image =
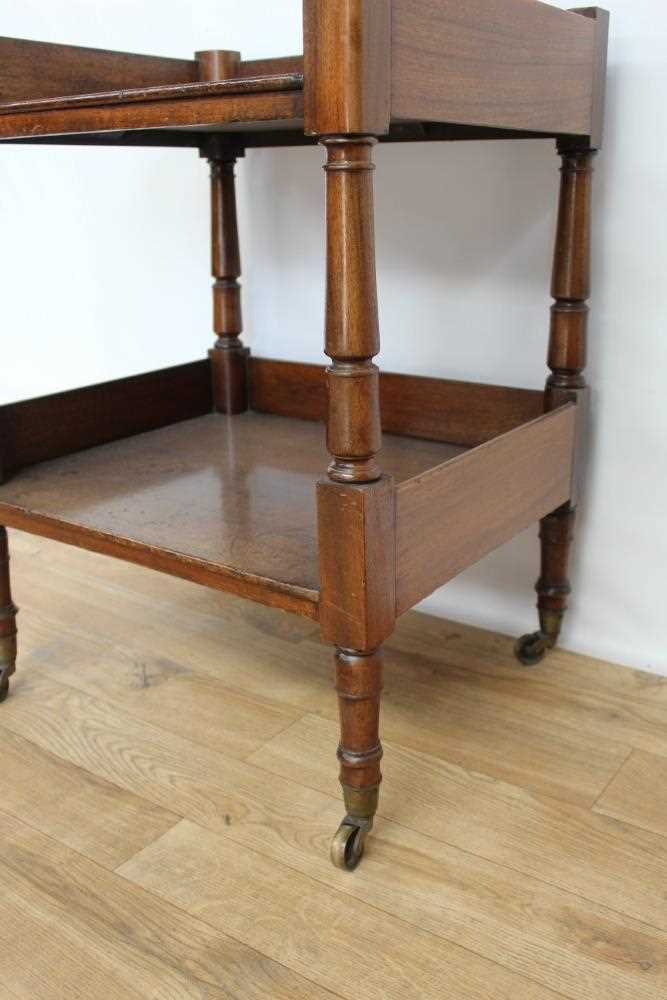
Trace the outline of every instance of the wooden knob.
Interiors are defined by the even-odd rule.
[[[195,53],[195,58],[198,64],[199,79],[203,82],[213,82],[237,77],[239,73],[241,58],[240,52],[231,50],[208,50]]]

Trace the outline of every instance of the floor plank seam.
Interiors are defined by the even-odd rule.
[[[597,900],[574,891],[533,872],[527,872],[508,863],[486,855],[468,850],[455,842],[433,836],[383,813],[381,799],[376,818],[395,826],[464,854],[469,857],[481,860],[491,865],[538,882],[542,885],[577,899],[594,907],[599,907],[620,919],[628,919],[659,933],[667,934],[667,926],[661,927],[624,911],[615,909]],[[338,797],[309,784],[305,785],[300,782],[292,782],[298,786],[328,797],[337,802]],[[260,764],[253,763],[252,766],[266,773],[269,778],[275,777],[274,772],[269,771]],[[256,851],[270,860],[272,856]],[[189,822],[195,822],[187,817],[183,817]],[[386,914],[390,911],[380,910]],[[218,831],[210,829],[214,834]]]
[[[138,885],[113,868],[107,868],[93,858],[62,842],[32,825],[23,818],[7,812],[0,805],[0,814],[4,814],[67,852],[80,858],[84,864],[96,867],[104,875],[119,880],[135,889],[150,896],[165,908],[172,908],[182,914],[187,920],[203,924],[216,935],[233,941],[254,954],[280,966],[290,973],[324,990],[333,997],[338,997],[342,1000],[355,1000],[355,998],[343,996],[311,980],[263,952],[226,931],[212,925],[198,915],[191,913],[169,900],[147,888]],[[185,969],[173,964],[172,968],[195,985],[200,985],[205,989],[211,986],[224,989],[224,983],[220,981],[212,982],[195,975]],[[118,936],[125,946],[141,958],[145,956],[138,946],[124,936],[120,934]],[[42,886],[38,886],[36,891],[59,904],[59,897]],[[152,845],[147,843],[144,847],[116,867],[121,867]],[[160,965],[169,965],[159,955],[148,953]],[[93,928],[91,934],[104,940],[103,935]]]
[[[575,897],[594,905],[603,905],[594,900],[580,894],[572,892],[557,883],[538,875],[531,873],[526,873],[521,869],[509,864],[503,863],[503,867],[520,875],[530,875],[531,878],[535,878],[543,884],[567,893]],[[440,838],[430,838],[441,844],[442,843],[456,850],[461,850],[473,857],[478,857],[493,865],[500,864],[495,859],[484,854],[467,851],[456,844]],[[319,789],[311,785],[293,781],[293,779],[282,779],[288,780],[297,787],[300,787],[327,797],[333,801],[338,801],[338,796],[331,793],[324,793]],[[382,818],[389,822],[423,836],[429,836],[422,833],[416,828],[407,824],[398,822],[383,813],[381,804],[378,813],[378,818]],[[667,932],[667,927],[660,927],[649,923],[622,911],[610,910],[620,917],[624,917],[636,920],[655,930],[662,932]],[[141,724],[147,728],[152,729],[168,737],[172,735],[169,731],[163,729],[155,724],[142,722]],[[268,779],[275,778],[275,774],[258,764],[248,762],[253,767],[266,774]],[[115,787],[128,792],[128,787],[107,777],[101,780],[106,780]],[[83,693],[78,689],[65,684],[59,681],[53,681],[58,686],[67,687],[68,690],[81,694]],[[93,696],[87,694],[83,696],[105,703],[114,705],[107,699],[93,698]],[[121,717],[126,716],[133,721],[132,717],[122,710],[116,709]],[[56,758],[69,764],[71,763],[68,759],[56,754]],[[223,756],[220,752],[207,747],[207,751],[215,754],[219,756]],[[199,746],[184,736],[178,738],[191,742],[193,746]],[[257,853],[272,860],[271,855],[265,855],[260,850],[255,853]],[[80,765],[72,765],[84,771],[87,770]],[[214,833],[219,833],[215,829],[204,827]],[[161,804],[152,799],[148,799],[154,804],[161,805]],[[187,816],[183,816],[183,819],[193,823]],[[291,728],[299,720],[295,720],[288,728]],[[0,726],[2,725],[1,714],[0,712]],[[285,865],[292,870],[291,866]],[[393,744],[400,747],[400,744]],[[38,744],[34,744],[40,749]],[[133,791],[132,794],[138,794]],[[403,747],[404,750],[408,748]]]
[[[120,713],[133,721],[152,728],[162,733],[167,737],[172,736],[188,740],[192,745],[213,753],[229,755],[239,762],[248,763],[248,757],[264,748],[265,743],[255,747],[246,754],[234,755],[227,749],[217,750],[209,744],[190,735],[186,736],[173,729],[166,728],[156,722],[148,722],[138,714],[134,714],[133,710],[109,697],[91,693],[84,686],[80,687],[68,680],[57,677],[47,677],[50,682],[88,698],[101,701],[112,706]],[[249,695],[241,689],[228,687],[220,681],[220,686],[224,691],[241,698],[247,699]],[[281,702],[272,702],[267,699],[259,699],[258,704],[270,707],[271,705],[288,710],[294,707]],[[308,713],[302,715],[290,721],[285,728],[271,737],[271,740],[284,733]],[[217,678],[205,673],[198,674],[184,667],[184,671],[216,682]],[[168,684],[178,680],[177,676],[162,682]],[[0,728],[4,728],[8,733],[13,731],[3,726],[0,712]],[[72,765],[86,771],[81,765]],[[175,661],[175,666],[183,666]],[[59,761],[65,759],[58,757]],[[34,649],[30,655],[34,655]]]
[[[151,846],[181,823],[187,818],[183,816],[161,834],[149,841],[138,850],[134,852],[127,858],[114,867],[107,867],[91,855],[83,853],[80,849],[62,841],[50,833],[36,826],[24,817],[17,815],[0,804],[0,814],[20,823],[37,835],[47,840],[61,848],[78,856],[87,864],[93,865],[101,871],[107,874],[117,875],[116,867],[120,867],[132,860],[144,850]]]
[[[631,746],[627,755],[623,761],[610,778],[600,793],[591,805],[590,807],[592,811],[597,811],[596,808],[601,798],[602,798],[628,762],[637,748]]]
[[[340,1000],[358,1000],[358,997],[352,994],[342,993],[314,980],[276,958],[260,950],[255,946],[248,943],[227,929],[223,930],[207,920],[205,916],[200,914],[194,915],[163,896],[159,892],[135,882],[129,877],[118,870],[114,870],[113,874],[134,888],[139,888],[161,903],[173,906],[186,916],[198,920],[217,934],[222,934],[243,947],[251,950],[266,959],[279,965],[287,971],[302,978],[320,990],[324,990]],[[190,819],[185,820],[196,826],[201,826]],[[289,870],[295,870],[286,865]]]
[[[416,930],[438,941],[444,941],[454,948],[476,957],[509,973],[518,979],[530,982],[544,989],[544,983],[517,971],[493,958],[466,946],[457,941],[417,924],[401,915],[389,911],[345,889],[340,889],[328,881],[294,867],[283,860],[277,861],[274,856],[244,844],[245,849],[269,861],[273,864],[278,864],[301,877],[309,880],[344,899],[350,896],[366,909],[373,911]],[[220,837],[224,835],[186,817],[186,822]],[[550,995],[561,997],[565,1000],[579,1000],[547,986]],[[130,878],[124,875],[120,870],[125,862],[114,869],[114,874],[126,879],[131,885],[139,885]],[[215,925],[207,921],[205,916],[197,916],[212,929],[220,931]],[[358,1000],[357,994],[340,994],[346,1000]],[[303,975],[297,969],[287,966],[290,971]],[[142,885],[143,891],[153,892]],[[162,899],[159,893],[154,893],[156,897]],[[247,943],[237,938],[242,945]],[[181,911],[189,915],[186,909]],[[272,960],[276,960],[271,956],[267,956]],[[331,989],[328,985],[324,989]]]
[[[283,736],[292,728],[303,720],[308,713],[304,712],[301,716],[290,721],[284,728],[272,735],[269,739],[265,741],[259,746],[254,748],[247,753],[240,756],[237,759],[253,767],[259,766],[249,760],[253,755],[267,748],[273,740]],[[257,768],[267,773],[265,769]],[[309,786],[301,786],[305,788]]]

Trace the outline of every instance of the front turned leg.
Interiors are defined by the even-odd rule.
[[[346,870],[354,870],[361,859],[367,835],[371,829],[378,804],[381,777],[380,764],[382,749],[379,737],[379,716],[382,685],[382,659],[380,650],[365,654],[354,651],[338,649],[335,654],[336,674],[336,689],[338,693],[341,733],[338,755],[340,763],[340,780],[342,787],[346,814],[332,841],[331,858],[336,867]]]
[[[571,588],[568,579],[568,557],[573,538],[576,510],[567,504],[542,520],[540,529],[541,551],[541,575],[536,585],[538,596],[537,603],[540,627],[538,631],[521,637],[516,644],[515,651],[518,658],[524,665],[533,666],[540,662],[549,650],[556,647]]]
[[[16,619],[17,609],[12,601],[10,587],[8,538],[6,529],[0,526],[0,703],[5,700],[9,692],[9,679],[15,671],[15,664],[17,653],[17,640]]]

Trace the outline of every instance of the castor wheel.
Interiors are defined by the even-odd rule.
[[[546,636],[541,632],[538,631],[533,633],[524,635],[518,639],[515,644],[514,651],[517,658],[521,663],[527,666],[533,666],[541,662],[552,645]]]
[[[331,848],[331,859],[334,866],[342,870],[353,871],[359,863],[364,853],[365,842],[370,826],[366,824],[360,825],[346,818],[339,827],[332,841]]]
[[[8,696],[9,692],[9,676],[7,675],[2,677],[0,681],[0,703],[4,702]]]

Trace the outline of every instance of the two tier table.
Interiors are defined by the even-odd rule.
[[[335,674],[341,721],[338,754],[346,812],[330,851],[335,865],[352,870],[359,860],[378,805],[381,751],[379,724],[383,645],[403,612],[531,523],[541,521],[541,574],[537,585],[540,628],[516,643],[520,662],[535,665],[556,642],[568,598],[567,559],[573,531],[586,395],[585,364],[592,160],[601,142],[608,15],[597,7],[567,11],[529,0],[304,0],[304,55],[247,62],[231,50],[202,50],[192,61],[126,54],[6,38],[0,39],[0,142],[71,145],[192,147],[211,167],[214,343],[208,357],[178,367],[0,407],[0,700],[6,698],[16,659],[16,610],[10,594],[7,526],[141,564],[319,621],[323,639],[335,646]],[[562,162],[546,390],[540,391],[381,373],[372,360],[380,350],[374,248],[373,149],[376,142],[408,142],[417,158],[423,141],[554,139]],[[240,262],[235,199],[235,162],[250,148],[306,145],[321,142],[326,153],[326,367],[252,357],[241,341]]]

